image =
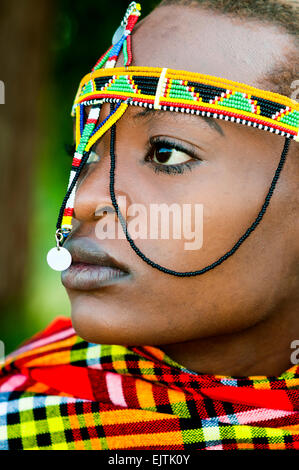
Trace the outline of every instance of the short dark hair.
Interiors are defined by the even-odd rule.
[[[240,18],[246,20],[259,20],[266,23],[277,26],[284,32],[292,36],[295,48],[299,46],[299,0],[241,0],[237,1],[233,0],[163,0],[157,7],[177,4],[188,7],[197,7],[218,12],[226,15]],[[299,80],[299,54],[293,54],[289,56],[286,54],[279,63],[275,64],[271,70],[262,78],[264,89],[290,97],[295,90],[290,86],[295,80]]]

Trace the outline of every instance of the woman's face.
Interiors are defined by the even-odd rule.
[[[293,297],[298,281],[298,247],[295,241],[298,237],[297,195],[298,167],[294,154],[296,144],[292,141],[286,164],[267,212],[260,225],[235,254],[218,267],[200,276],[182,278],[163,273],[146,264],[132,249],[126,239],[99,239],[99,233],[107,227],[121,226],[112,211],[109,187],[110,155],[110,131],[93,147],[98,157],[87,165],[77,191],[75,205],[75,227],[66,244],[106,253],[129,271],[129,275],[112,279],[92,288],[77,277],[63,273],[62,279],[71,300],[73,324],[79,335],[91,342],[99,343],[164,345],[244,330],[276,312],[281,305]],[[135,243],[148,258],[165,267],[178,271],[194,271],[209,265],[228,251],[252,223],[261,208],[280,158],[285,138],[249,127],[221,120],[180,113],[150,110],[130,106],[116,125],[116,153],[115,193],[120,202],[120,208],[129,225],[134,218],[127,209],[133,204],[141,204],[144,209],[143,222],[150,225],[148,218],[153,204],[177,205],[182,209],[184,204],[203,207],[203,243],[198,249],[185,250],[186,239],[136,239]],[[165,67],[204,73],[237,81],[263,88],[261,78],[292,47],[289,39],[274,28],[253,22],[248,24],[196,8],[173,6],[158,9],[138,24],[133,34],[133,65]],[[109,114],[109,105],[105,104],[101,111],[101,121]],[[116,66],[124,65],[121,55]]]

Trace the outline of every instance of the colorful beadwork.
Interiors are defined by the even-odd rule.
[[[122,34],[119,40],[109,48],[107,52],[100,58],[92,70],[94,71],[99,69],[105,65],[106,68],[113,68],[116,62],[120,52],[123,47],[125,62],[125,66],[129,66],[131,62],[132,58],[131,47],[131,40],[130,36],[135,25],[141,13],[141,8],[140,3],[132,2],[129,6],[120,27],[117,32],[120,30]]]
[[[299,104],[290,98],[273,92],[263,90],[237,82],[203,74],[151,67],[132,66],[98,70],[85,76],[80,85],[79,92],[73,106],[73,114],[75,114],[76,108],[79,104],[89,105],[102,103],[106,101],[124,101],[131,105],[136,105],[168,111],[182,112],[223,119],[261,129],[299,141]]]
[[[231,80],[203,74],[157,67],[130,66],[132,61],[131,34],[140,15],[141,5],[133,1],[129,6],[121,23],[113,38],[114,44],[102,55],[93,68],[81,81],[72,109],[72,115],[76,117],[76,148],[67,193],[60,210],[57,227],[66,237],[72,228],[71,222],[76,188],[76,180],[84,162],[83,156],[91,147],[122,115],[129,105],[139,106],[168,111],[188,113],[221,119],[261,129],[299,142],[299,104],[288,97]],[[95,128],[99,115],[101,105],[106,102],[119,104],[114,111],[101,123]],[[114,68],[121,50],[124,56],[124,67]],[[93,106],[88,118],[84,123],[84,106]]]
[[[76,149],[72,163],[72,168],[69,180],[67,193],[69,193],[63,213],[62,226],[62,233],[67,236],[67,235],[72,228],[71,221],[72,221],[74,202],[77,183],[73,184],[77,175],[78,168],[80,168],[83,156],[91,136],[99,117],[100,110],[99,106],[90,110],[86,123],[81,134],[80,124],[82,117],[82,107],[80,106],[77,111],[76,137],[77,144]]]

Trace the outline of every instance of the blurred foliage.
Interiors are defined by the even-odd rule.
[[[72,120],[70,116],[71,105],[80,80],[92,67],[105,50],[111,45],[111,38],[130,2],[118,0],[110,1],[89,0],[85,2],[81,0],[51,0],[52,17],[51,22],[51,31],[48,47],[45,53],[47,64],[47,78],[43,84],[39,101],[40,142],[37,151],[35,172],[32,176],[33,202],[32,219],[29,224],[31,241],[25,302],[20,306],[22,318],[17,326],[12,319],[10,324],[10,311],[2,312],[5,322],[9,324],[5,340],[7,353],[45,326],[58,315],[70,315],[70,308],[67,296],[60,282],[60,274],[53,271],[46,265],[46,252],[53,246],[56,221],[60,205],[65,193],[69,175],[71,160],[65,151],[65,144],[72,143]],[[155,1],[142,2],[142,19],[159,2]]]

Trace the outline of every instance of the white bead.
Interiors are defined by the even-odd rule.
[[[63,271],[65,270],[71,265],[72,261],[72,257],[69,251],[66,249],[62,247],[59,248],[55,247],[48,252],[47,257],[47,262],[48,264],[53,270],[58,271]]]
[[[89,113],[89,114],[88,118],[93,119],[98,119],[100,109],[99,111],[99,108],[92,108]]]

